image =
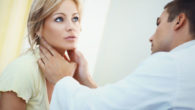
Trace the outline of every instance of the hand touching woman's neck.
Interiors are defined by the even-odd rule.
[[[60,55],[64,57],[65,52],[66,50],[65,49],[61,49],[53,47]]]

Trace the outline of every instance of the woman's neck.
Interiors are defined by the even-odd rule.
[[[54,48],[60,55],[64,57],[65,51],[67,50],[56,48]]]

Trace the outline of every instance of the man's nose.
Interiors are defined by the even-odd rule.
[[[153,35],[149,38],[149,42],[152,42],[153,40]]]

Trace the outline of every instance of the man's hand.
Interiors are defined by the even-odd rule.
[[[39,66],[47,80],[52,83],[55,84],[61,79],[66,76],[71,76],[71,78],[74,74],[77,66],[76,63],[72,62],[69,62],[63,57],[54,49],[43,39],[41,39],[40,54],[41,58],[38,61]]]
[[[88,66],[87,60],[86,60],[81,52],[77,50],[70,50],[72,51],[68,51],[68,54],[70,58],[70,60],[76,63],[77,63],[77,68],[75,72],[74,77],[77,81],[79,81],[80,84],[87,86],[91,88],[97,88],[97,86],[95,82],[93,80],[90,74],[89,75]]]

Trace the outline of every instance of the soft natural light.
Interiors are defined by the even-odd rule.
[[[103,34],[104,26],[106,19],[107,13],[109,8],[110,0],[84,0],[83,5],[83,11],[82,26],[82,30],[78,45],[78,49],[83,52],[84,55],[88,62],[89,66],[89,70],[92,75],[94,72],[94,68],[96,63],[96,59],[98,54],[98,51],[100,44],[101,39]],[[22,51],[23,52],[27,49],[29,48],[28,40],[25,36],[25,38]]]
[[[106,21],[106,19],[107,13],[109,8],[110,0],[86,0],[84,5],[84,9],[82,25],[82,31],[81,36],[78,47],[83,53],[88,61],[89,65],[90,73],[93,74],[94,72],[94,68],[96,63],[96,59],[98,54],[98,50],[100,46],[100,44],[104,29],[104,25]]]

